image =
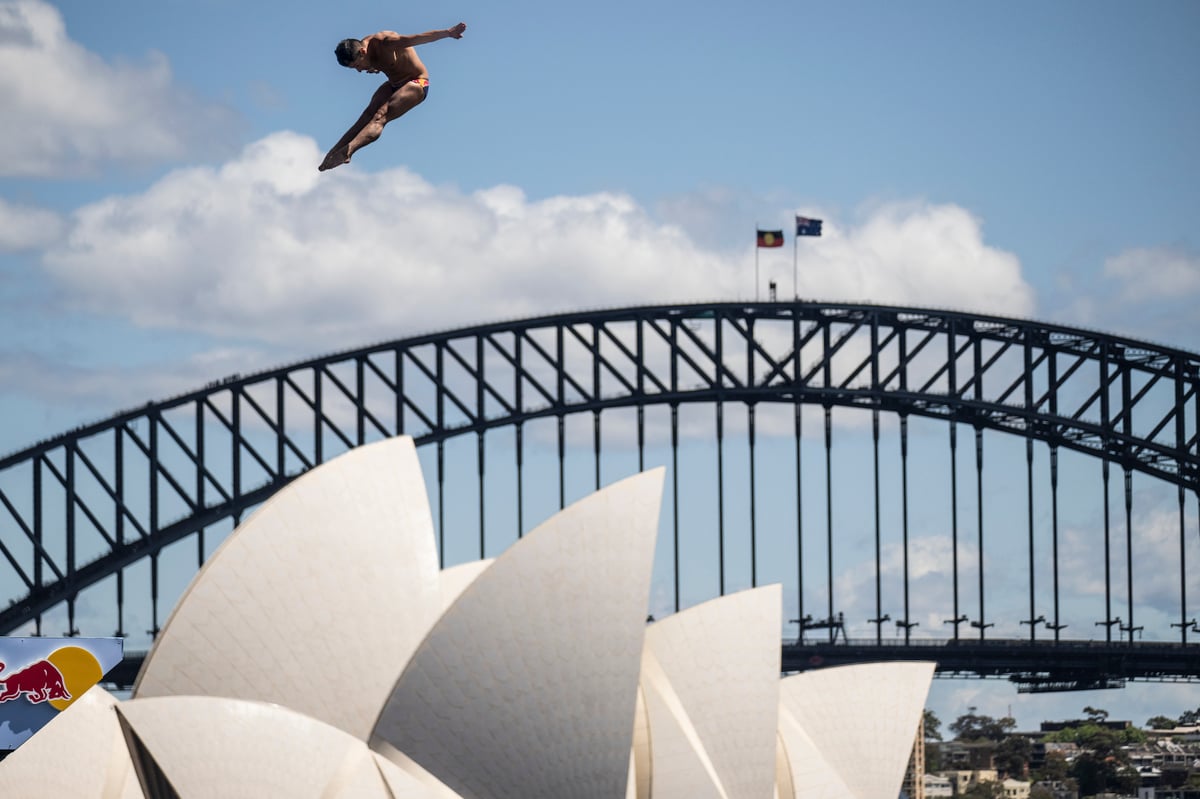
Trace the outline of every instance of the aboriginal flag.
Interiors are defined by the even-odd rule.
[[[805,218],[806,217],[796,216],[796,236],[822,236],[822,220]]]
[[[757,230],[757,247],[782,247],[784,242],[782,230],[769,231]]]

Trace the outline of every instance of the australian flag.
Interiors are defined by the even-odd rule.
[[[796,236],[822,236],[822,220],[796,216]]]

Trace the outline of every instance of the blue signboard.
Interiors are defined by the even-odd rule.
[[[0,637],[0,751],[15,749],[90,688],[123,659],[123,638]]]

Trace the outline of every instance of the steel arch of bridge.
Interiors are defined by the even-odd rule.
[[[573,313],[471,327],[398,340],[246,376],[235,375],[187,394],[126,411],[0,459],[0,584],[18,591],[0,617],[0,634],[16,630],[65,602],[72,634],[78,592],[115,574],[118,609],[123,601],[122,569],[188,536],[203,537],[205,528],[223,519],[235,519],[301,473],[353,446],[402,432],[438,449],[437,518],[442,520],[442,447],[452,437],[476,433],[480,450],[480,494],[485,430],[513,427],[520,473],[523,424],[542,418],[558,419],[559,493],[562,502],[563,419],[572,414],[593,413],[598,484],[601,411],[636,407],[639,454],[646,438],[642,411],[653,404],[670,406],[673,442],[678,442],[677,410],[684,403],[715,403],[720,447],[722,405],[742,402],[748,409],[752,448],[756,404],[794,404],[798,442],[801,404],[831,406],[849,406],[900,415],[933,417],[950,423],[952,446],[959,423],[975,431],[998,430],[1050,448],[1054,482],[1059,447],[1101,458],[1107,486],[1110,463],[1128,478],[1138,472],[1176,486],[1180,503],[1181,593],[1186,591],[1182,560],[1184,497],[1200,488],[1200,356],[1189,352],[1041,322],[918,308],[798,301],[650,306]],[[1184,594],[1178,624],[1183,644],[1194,629]],[[960,620],[956,586],[954,635]]]

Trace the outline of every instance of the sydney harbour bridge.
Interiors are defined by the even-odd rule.
[[[741,588],[777,581],[785,585],[785,671],[874,659],[935,659],[942,675],[1009,678],[1024,692],[1119,687],[1128,680],[1200,681],[1200,528],[1200,354],[1053,324],[933,309],[797,301],[716,303],[618,308],[488,324],[391,341],[250,375],[232,375],[185,394],[121,412],[0,458],[0,634],[154,636],[186,583],[238,521],[299,474],[356,446],[400,433],[414,437],[422,457],[443,565],[492,555],[559,508],[606,482],[658,464],[668,467],[654,591],[662,613]],[[116,682],[128,684],[140,660],[133,652]]]

